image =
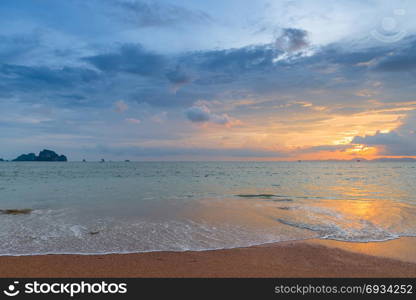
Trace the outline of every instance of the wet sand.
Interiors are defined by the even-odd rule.
[[[221,250],[174,252],[155,252],[131,254],[87,255],[49,255],[27,256],[6,256],[0,257],[0,277],[157,277],[416,277],[416,238],[403,238],[393,241],[370,243],[349,243],[321,240],[313,240],[275,243],[251,247]]]

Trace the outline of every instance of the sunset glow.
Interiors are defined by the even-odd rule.
[[[390,5],[353,1],[339,1],[329,4],[319,0],[312,6],[306,1],[292,2],[232,1],[227,5],[217,1],[211,3],[165,0],[159,6],[136,0],[115,0],[111,1],[69,1],[64,8],[49,0],[35,6],[28,5],[26,13],[16,8],[14,1],[4,1],[1,16],[5,23],[0,30],[1,123],[4,129],[0,139],[2,150],[0,157],[10,158],[29,149],[52,148],[60,152],[70,152],[73,160],[92,159],[173,160],[299,160],[402,158],[416,156],[416,86],[414,81],[416,33],[413,6],[404,2],[396,29],[407,34],[398,36],[382,28],[384,17],[391,14]],[[43,16],[45,10],[52,11],[55,16],[62,15],[64,19]]]

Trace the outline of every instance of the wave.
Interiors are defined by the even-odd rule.
[[[411,236],[407,234],[407,235],[390,232],[373,224],[369,221],[365,220],[361,220],[358,222],[359,228],[356,228],[357,224],[348,224],[344,226],[333,222],[325,221],[326,223],[313,224],[304,222],[297,222],[278,218],[275,220],[282,224],[289,226],[314,232],[318,234],[319,238],[351,242],[367,242],[384,241],[398,238],[402,236]]]

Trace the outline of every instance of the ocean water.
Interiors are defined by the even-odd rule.
[[[359,162],[135,162],[82,163],[78,162],[58,163],[48,162],[0,162],[0,255],[16,255],[54,253],[121,253],[166,250],[178,251],[229,248],[281,241],[320,238],[359,242],[378,241],[416,235],[416,163],[385,162],[381,163]],[[5,209],[32,209],[28,214],[6,214]]]

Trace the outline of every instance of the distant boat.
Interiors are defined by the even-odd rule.
[[[103,163],[106,161],[103,159],[102,158],[100,162]]]
[[[83,158],[82,162],[86,162],[85,158],[84,160]]]
[[[125,160],[125,162],[130,162],[130,160]]]
[[[359,159],[357,159],[356,162],[361,162],[361,160]]]

